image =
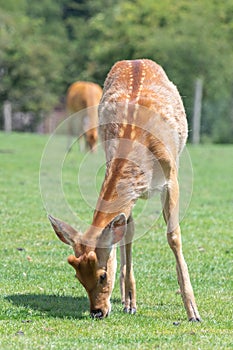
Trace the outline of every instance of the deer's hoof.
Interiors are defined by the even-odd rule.
[[[193,317],[189,319],[189,322],[201,322],[201,318]]]
[[[130,311],[131,316],[132,315],[136,314],[136,308],[131,308]]]
[[[124,307],[123,312],[125,313],[129,313],[130,312],[130,308],[126,307]]]
[[[136,314],[136,308],[131,308],[125,307],[123,310],[124,313],[127,313],[132,315]]]

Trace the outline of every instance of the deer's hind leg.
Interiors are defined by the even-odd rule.
[[[183,301],[188,317],[189,321],[199,321],[201,320],[196,304],[192,287],[186,262],[185,261],[182,250],[181,234],[179,222],[179,188],[177,176],[177,172],[176,168],[170,167],[168,173],[168,179],[167,183],[164,187],[162,195],[163,209],[163,213],[167,226],[167,238],[169,245],[173,252],[175,256],[176,260],[176,266],[178,281],[180,288]]]

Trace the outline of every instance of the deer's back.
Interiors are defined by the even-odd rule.
[[[120,138],[125,137],[140,141],[145,135],[137,131],[142,128],[152,135],[163,144],[166,144],[169,149],[176,157],[184,146],[187,138],[187,124],[185,112],[181,98],[175,85],[169,80],[164,71],[159,65],[150,60],[142,59],[143,60],[125,61],[117,62],[110,71],[105,81],[103,93],[99,108],[100,122],[102,133],[102,137],[104,140],[115,137]]]
[[[102,91],[101,87],[97,84],[90,82],[79,81],[74,83],[69,87],[67,94],[67,109],[73,112],[77,112],[85,108],[86,108],[98,105],[102,95]]]

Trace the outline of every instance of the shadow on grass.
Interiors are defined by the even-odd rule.
[[[27,309],[32,309],[40,312],[50,317],[67,318],[71,318],[80,319],[85,318],[84,312],[87,312],[89,309],[89,304],[87,298],[83,297],[75,297],[50,295],[38,294],[17,294],[13,295],[8,295],[5,299],[17,306],[25,307]]]

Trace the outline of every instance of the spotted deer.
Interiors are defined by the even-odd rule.
[[[83,113],[80,113],[74,121],[71,119],[69,123],[69,134],[74,134],[78,128],[78,134],[84,136],[86,148],[92,151],[94,150],[98,139],[98,114],[97,107],[100,101],[102,94],[102,88],[98,84],[91,82],[79,81],[72,84],[69,88],[67,93],[66,102],[66,107],[69,114],[77,113],[78,112],[83,111]]]
[[[90,303],[90,313],[93,318],[103,318],[109,315],[111,308],[110,299],[114,283],[116,267],[116,243],[120,241],[121,263],[120,281],[122,300],[125,312],[132,314],[136,313],[136,289],[132,261],[132,244],[134,233],[134,226],[132,210],[138,198],[146,198],[157,190],[161,192],[163,214],[167,227],[167,240],[175,256],[176,261],[177,275],[183,301],[189,321],[200,321],[200,317],[197,309],[186,263],[183,256],[181,242],[181,235],[179,223],[179,188],[177,176],[178,170],[178,158],[187,140],[187,125],[185,113],[181,98],[176,88],[168,79],[162,68],[152,60],[143,59],[117,62],[110,71],[105,81],[103,93],[99,108],[99,117],[100,129],[106,155],[106,172],[94,213],[92,224],[83,235],[78,232],[68,224],[50,216],[51,223],[57,235],[63,242],[72,246],[75,254],[68,257],[68,261],[76,271],[76,276],[87,291]]]

